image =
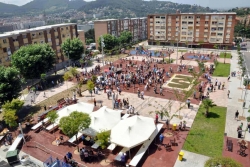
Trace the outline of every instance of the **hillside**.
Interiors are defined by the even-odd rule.
[[[15,5],[11,5],[2,3],[0,3],[0,9],[1,13],[6,14],[24,14],[37,13],[45,11],[48,13],[55,13],[63,11],[70,9],[77,9],[85,4],[86,4],[86,2],[82,0],[70,0],[72,1],[66,0],[34,0],[24,5],[19,7]]]
[[[4,13],[12,13],[20,10],[20,7],[15,5],[9,4],[7,4],[0,2],[0,8],[1,14]]]
[[[103,14],[105,17],[110,18],[110,17],[115,18],[134,17],[138,17],[147,16],[148,14],[159,13],[175,13],[178,8],[181,12],[212,12],[216,11],[209,8],[198,6],[183,4],[174,3],[166,1],[153,1],[131,0],[95,0],[97,1],[92,1],[87,3],[79,9],[79,10],[83,11],[88,14]]]
[[[250,7],[245,7],[239,8],[238,7],[228,10],[228,12],[237,12],[235,13],[239,16],[243,16],[250,15]]]

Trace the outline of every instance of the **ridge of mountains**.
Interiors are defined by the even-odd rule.
[[[202,7],[198,5],[179,4],[168,1],[154,1],[132,0],[98,0],[87,2],[83,0],[34,0],[22,6],[20,6],[2,3],[0,1],[0,10],[2,14],[0,17],[17,15],[17,14],[21,15],[30,14],[39,14],[45,11],[47,13],[57,13],[65,11],[71,9],[75,9],[86,13],[87,14],[101,14],[105,17],[109,18],[110,17],[114,18],[131,17],[140,17],[155,13],[175,13],[177,9],[184,13],[187,12],[214,12],[218,11],[207,7]]]

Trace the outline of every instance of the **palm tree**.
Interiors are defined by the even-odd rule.
[[[203,109],[204,107],[206,111],[205,112],[205,116],[208,117],[209,111],[209,109],[214,107],[215,106],[217,105],[215,104],[214,103],[211,99],[204,99],[202,102]]]

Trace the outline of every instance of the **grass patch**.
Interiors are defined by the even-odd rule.
[[[225,127],[226,111],[226,107],[221,107],[217,106],[212,108],[208,118],[207,119],[204,115],[205,110],[202,108],[199,109],[191,129],[188,135],[184,144],[183,149],[189,151],[200,154],[212,157],[220,156],[222,155],[223,145],[224,131]]]
[[[224,58],[225,54],[223,51],[221,54],[220,52],[220,58]],[[226,53],[226,58],[231,58],[231,53]]]
[[[187,89],[188,88],[190,84],[188,83],[184,83],[184,82],[180,84],[170,83],[168,83],[168,86],[174,88]]]
[[[48,106],[46,107],[57,105],[57,101],[63,98],[70,97],[72,96],[72,92],[77,86],[77,85],[72,87],[67,90],[65,90],[54,95],[39,103],[38,103],[34,106],[29,109],[29,113],[36,114],[38,114],[44,111],[43,108],[44,105]],[[87,89],[87,85],[85,84],[83,84],[81,90],[83,91]]]
[[[227,64],[221,63],[218,62],[216,66],[214,71],[213,76],[224,77],[228,77],[230,73],[230,64],[225,63]]]
[[[175,59],[172,59],[172,57],[169,61],[169,58],[165,58],[164,61],[165,62],[168,64],[169,64],[173,63]]]
[[[178,52],[187,52],[187,50],[178,50]]]
[[[120,59],[120,58],[124,58],[127,57],[127,54],[122,54],[118,55],[106,56],[104,58],[104,61],[113,62]],[[100,58],[101,60],[103,59],[101,58]]]

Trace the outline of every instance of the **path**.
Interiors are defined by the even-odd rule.
[[[238,121],[234,119],[235,112],[238,110],[241,116],[247,117],[250,116],[250,114],[248,111],[250,103],[250,96],[247,96],[248,91],[246,91],[243,89],[239,89],[240,87],[243,88],[243,86],[240,81],[239,77],[231,77],[229,86],[230,94],[230,98],[228,101],[227,110],[226,121],[225,134],[226,132],[228,137],[237,138],[237,128],[240,124],[242,121],[243,125],[243,130],[245,130],[247,126],[247,122],[245,118],[245,120]],[[231,61],[231,66],[230,71],[239,71],[238,58],[238,54],[237,56],[236,52],[232,52],[233,57]],[[249,132],[246,132],[246,134],[245,139],[249,141],[250,141],[250,136]],[[245,100],[246,104],[244,109],[243,107],[243,101],[238,100],[240,99],[244,99],[244,95],[245,97]],[[245,92],[247,92],[246,95],[245,94]]]

